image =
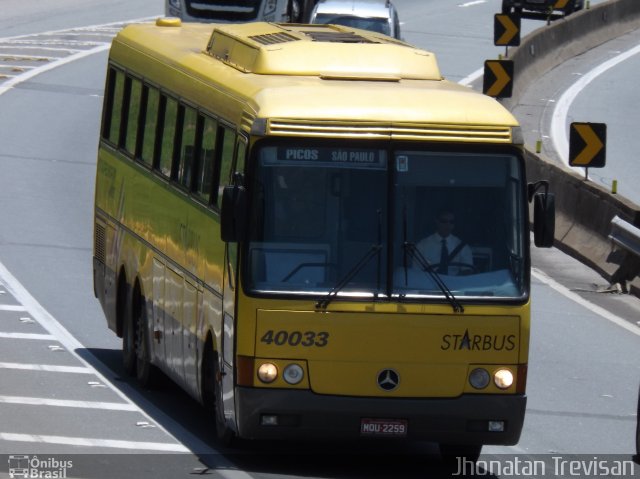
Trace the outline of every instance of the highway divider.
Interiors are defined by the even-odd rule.
[[[547,178],[550,183],[550,191],[555,193],[557,214],[555,240],[556,246],[595,270],[613,284],[620,284],[624,290],[629,282],[629,291],[640,297],[639,260],[631,252],[616,247],[609,236],[614,217],[640,228],[640,207],[627,199],[612,194],[602,186],[584,180],[584,176],[565,166],[527,150],[526,157],[529,182]],[[569,15],[537,30],[523,38],[520,46],[509,51],[509,58],[514,62],[515,78],[512,97],[500,101],[509,109],[518,104],[520,98],[527,88],[541,76],[563,62],[621,35],[640,28],[640,0],[611,0]]]

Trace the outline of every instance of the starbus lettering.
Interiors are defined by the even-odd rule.
[[[516,338],[514,334],[506,335],[470,334],[468,328],[464,334],[447,334],[442,337],[441,348],[442,351],[455,350],[486,351],[511,351],[515,349],[516,342]]]

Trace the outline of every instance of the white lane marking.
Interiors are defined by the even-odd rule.
[[[465,86],[470,86],[470,84],[481,77],[484,73],[484,68],[480,68],[458,82],[462,85]]]
[[[91,368],[74,366],[45,365],[41,364],[30,364],[6,362],[0,362],[0,369],[4,369],[27,370],[34,371],[57,372],[64,373],[87,374],[94,374],[94,372]]]
[[[465,8],[467,7],[486,3],[486,0],[474,0],[476,1],[466,2],[468,3],[459,4],[458,7]]]
[[[0,305],[0,311],[17,311],[22,312],[26,311],[26,308],[22,305]]]
[[[5,339],[16,339],[39,340],[47,340],[51,341],[57,339],[53,335],[49,334],[25,333],[16,333],[0,332],[0,338]]]
[[[0,85],[0,95],[5,93],[15,86],[40,74],[53,69],[99,52],[107,50],[110,46],[109,43],[101,46],[74,54],[33,69],[25,73],[12,78]]]
[[[115,440],[75,437],[43,435],[20,434],[4,432],[0,432],[0,439],[7,441],[56,444],[63,445],[112,448],[134,450],[164,451],[167,452],[191,452],[186,448],[180,444],[151,442]]]
[[[74,337],[46,310],[35,299],[17,280],[6,268],[1,262],[0,264],[0,281],[8,292],[20,303],[25,306],[25,310],[47,331],[59,342],[63,345],[66,350],[70,354],[85,367],[91,369],[100,382],[105,384],[124,402],[134,407],[137,412],[150,422],[155,422],[144,410],[140,408],[123,392],[112,384],[108,379],[78,354],[75,350],[81,350],[86,348]],[[162,431],[170,438],[176,442],[176,447],[183,447],[175,437],[161,425],[157,427]],[[203,447],[202,449],[206,451],[211,451],[211,448]]]
[[[12,404],[62,407],[73,408],[94,409],[120,411],[125,411],[138,412],[138,407],[134,404],[128,403],[106,402],[92,401],[70,400],[56,399],[33,397],[9,396],[0,395],[0,403],[7,404]]]
[[[538,269],[532,268],[532,275],[537,279],[549,286],[561,294],[609,321],[638,336],[640,336],[640,328],[637,326],[630,323],[624,319],[595,304],[590,302],[553,279]]]
[[[555,151],[564,163],[568,165],[569,147],[569,138],[567,120],[568,115],[571,105],[578,95],[583,91],[585,87],[599,76],[620,63],[639,53],[640,53],[640,45],[639,45],[601,64],[581,77],[568,89],[564,92],[556,104],[553,113],[551,123],[551,134]]]
[[[108,42],[102,45],[70,55],[29,71],[15,77],[9,79],[0,86],[0,95],[5,93],[15,86],[40,74],[58,67],[89,56],[109,49],[111,43]],[[90,27],[71,29],[73,31],[80,31],[84,29],[89,30],[100,27],[125,23],[132,23],[148,21],[158,17],[154,16],[123,22],[115,22],[104,25],[97,25]],[[35,35],[23,35],[15,37],[0,38],[0,42],[32,37]],[[67,32],[64,30],[59,31],[45,32],[37,35],[53,34]]]

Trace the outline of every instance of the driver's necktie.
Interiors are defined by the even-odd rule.
[[[448,274],[448,263],[449,257],[448,259],[449,254],[446,242],[446,239],[443,238],[441,241],[441,245],[440,264],[438,270],[441,274]]]

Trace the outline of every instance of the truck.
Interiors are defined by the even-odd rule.
[[[521,15],[523,11],[550,13],[554,11],[559,11],[566,15],[567,15],[584,8],[584,0],[502,0],[502,12],[505,14],[509,14],[513,13]]]

